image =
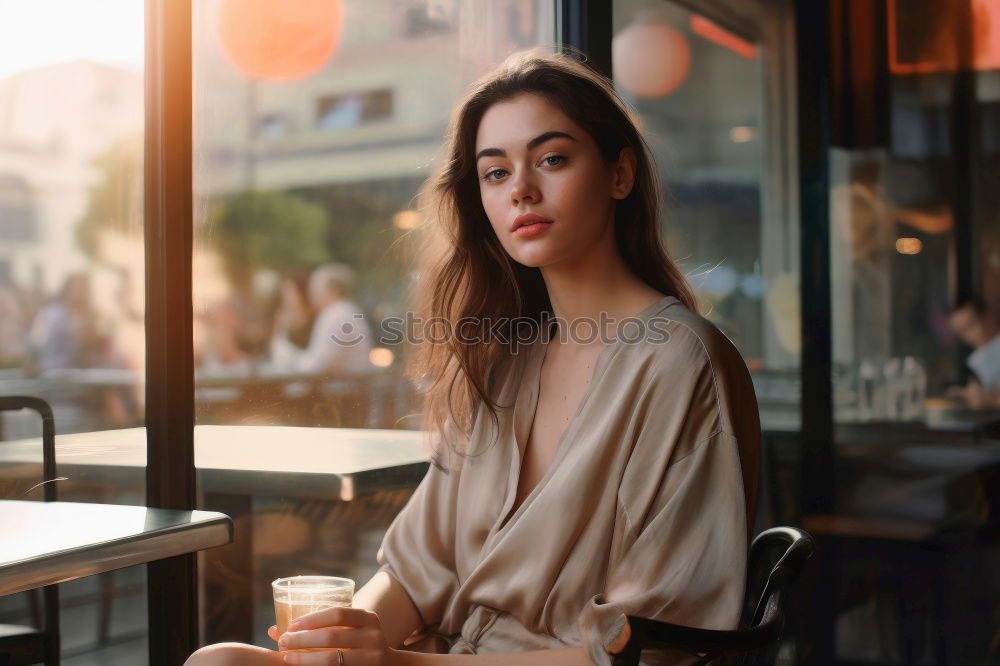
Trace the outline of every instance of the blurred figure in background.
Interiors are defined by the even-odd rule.
[[[970,380],[965,387],[958,387],[951,393],[964,399],[969,407],[976,409],[1000,407],[1000,325],[995,314],[988,309],[982,298],[972,297],[959,304],[952,313],[949,320],[952,328],[963,341],[975,350],[967,357],[967,364],[977,378]]]
[[[109,320],[101,315],[93,300],[91,275],[81,272],[71,274],[66,278],[58,296],[39,311],[28,334],[29,353],[24,366],[28,373],[58,379],[58,386],[45,390],[42,396],[53,406],[57,431],[65,433],[136,425],[141,419],[139,405],[134,396],[134,375],[111,377],[106,371],[127,368],[120,349],[116,346]]]
[[[196,358],[199,362],[199,370],[207,376],[238,376],[249,375],[253,368],[253,359],[241,343],[241,322],[239,310],[231,295],[209,307],[202,318],[204,324],[196,338],[197,347]]]
[[[310,277],[309,286],[309,298],[316,318],[307,349],[297,358],[298,370],[305,372],[348,376],[369,374],[372,368],[369,358],[371,347],[371,331],[358,306],[350,300],[355,283],[353,270],[344,264],[327,264],[316,269]]]
[[[282,280],[279,287],[278,304],[274,316],[273,332],[270,344],[270,359],[273,364],[280,367],[291,363],[295,357],[308,348],[316,317],[310,307],[308,294],[309,274],[304,271],[289,272]]]
[[[84,273],[73,273],[66,278],[58,297],[39,311],[29,333],[29,345],[31,353],[31,369],[43,375],[54,370],[94,367],[100,355],[101,343],[97,328],[97,320],[91,300],[89,277]]]

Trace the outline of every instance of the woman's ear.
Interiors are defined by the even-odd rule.
[[[634,183],[636,164],[636,156],[634,150],[630,147],[625,147],[620,152],[617,160],[611,166],[611,173],[612,179],[611,183],[612,189],[611,194],[614,199],[621,200],[627,197],[632,190]]]

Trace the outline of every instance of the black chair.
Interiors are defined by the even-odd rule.
[[[642,649],[668,649],[684,651],[701,658],[695,664],[702,665],[729,658],[742,666],[772,663],[784,627],[786,598],[800,574],[807,559],[813,554],[815,546],[812,537],[803,530],[790,527],[776,527],[764,531],[754,539],[749,553],[747,591],[740,629],[727,631],[694,628],[632,616],[627,616],[632,635],[622,652],[613,657],[613,666],[638,666]]]
[[[44,628],[0,624],[0,666],[25,666],[41,662],[48,666],[58,666],[60,660],[59,607],[58,586],[52,585],[44,588]],[[45,501],[56,501],[55,436],[53,414],[50,406],[44,400],[32,397],[12,396],[0,396],[0,412],[7,411],[33,410],[38,413],[42,420],[43,466],[44,496]]]

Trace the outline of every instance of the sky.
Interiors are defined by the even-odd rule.
[[[143,0],[0,0],[0,79],[25,69],[81,59],[110,63],[141,70],[143,59]]]

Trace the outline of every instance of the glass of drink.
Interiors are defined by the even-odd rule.
[[[350,579],[328,576],[295,576],[274,580],[272,584],[277,630],[279,635],[286,632],[290,622],[302,616],[321,610],[333,607],[346,607],[351,605],[356,582]]]

